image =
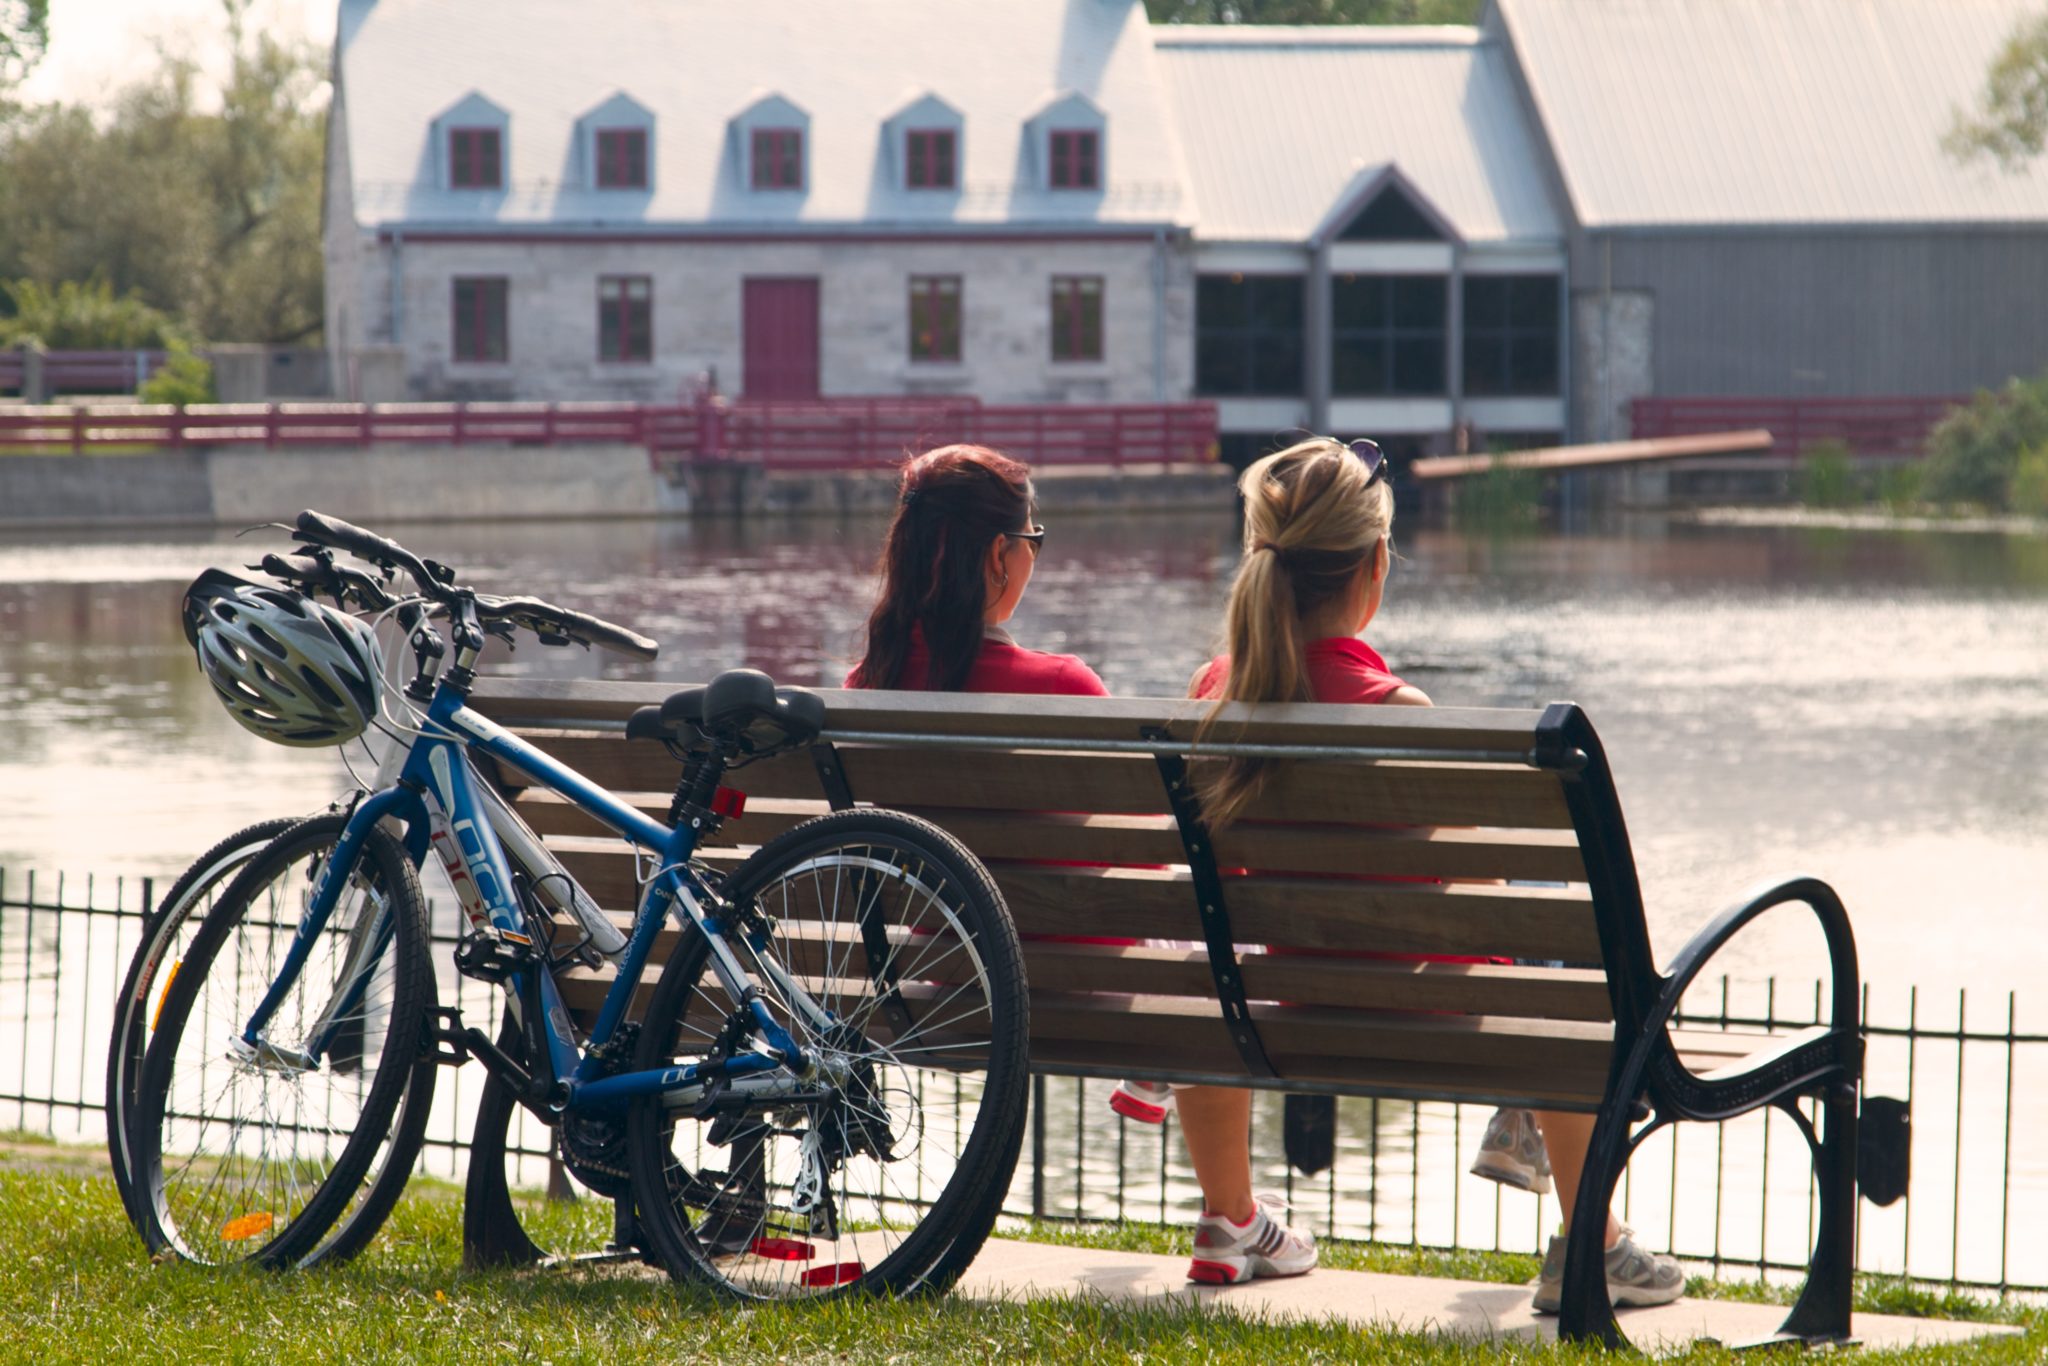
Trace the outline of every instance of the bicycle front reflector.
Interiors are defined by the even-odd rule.
[[[816,1255],[814,1245],[802,1240],[778,1237],[758,1237],[752,1243],[749,1249],[752,1255],[770,1260],[791,1261],[809,1261]]]
[[[270,1230],[275,1224],[275,1217],[269,1212],[257,1212],[237,1217],[228,1221],[221,1229],[220,1237],[223,1242],[237,1242],[249,1240]]]
[[[848,1284],[859,1280],[865,1270],[861,1262],[846,1262],[827,1266],[814,1268],[803,1273],[799,1279],[801,1284],[810,1288],[827,1288]]]
[[[156,1029],[163,1009],[182,962],[180,958],[172,961],[166,973],[157,1004],[151,1018],[150,1029],[153,1034]]]

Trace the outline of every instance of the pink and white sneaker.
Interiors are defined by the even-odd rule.
[[[1154,1082],[1126,1080],[1119,1083],[1110,1095],[1109,1106],[1115,1113],[1134,1121],[1154,1125],[1161,1124],[1174,1109],[1174,1094],[1170,1084]]]
[[[1313,1235],[1282,1222],[1287,1205],[1280,1196],[1263,1193],[1257,1197],[1258,1209],[1247,1223],[1238,1224],[1222,1215],[1204,1212],[1197,1221],[1189,1280],[1205,1284],[1237,1284],[1259,1277],[1285,1277],[1302,1275],[1317,1267],[1318,1253]]]

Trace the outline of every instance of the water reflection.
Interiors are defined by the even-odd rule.
[[[1565,696],[1588,706],[1616,762],[1658,941],[1665,953],[1750,880],[1796,868],[1834,880],[1856,915],[1867,976],[1929,985],[2023,985],[2048,952],[2048,832],[2041,781],[2048,758],[2048,542],[2017,537],[1701,527],[1648,520],[1581,535],[1492,538],[1403,525],[1388,607],[1372,634],[1397,669],[1445,704],[1525,706]],[[331,753],[282,750],[241,732],[211,699],[174,621],[178,589],[204,565],[248,562],[257,547],[224,536],[14,537],[0,543],[0,867],[165,875],[219,835],[253,819],[326,801],[341,777]],[[399,536],[493,589],[535,592],[616,619],[664,642],[653,665],[527,644],[493,667],[548,676],[694,680],[744,662],[791,682],[836,683],[857,642],[881,524],[861,519],[705,525],[671,522],[401,528]],[[1231,517],[1219,515],[1058,518],[1015,630],[1025,643],[1083,655],[1119,693],[1177,694],[1208,651],[1237,552]],[[1763,934],[1738,940],[1726,966],[1743,973],[1818,971],[1818,938],[1788,912]]]

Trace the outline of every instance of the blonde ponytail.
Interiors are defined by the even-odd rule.
[[[1312,701],[1306,666],[1306,620],[1350,588],[1362,566],[1369,566],[1392,525],[1392,497],[1384,482],[1370,483],[1368,468],[1343,443],[1315,437],[1253,463],[1238,482],[1244,503],[1244,553],[1226,607],[1224,634],[1230,672],[1197,732],[1197,744],[1206,741],[1227,702]],[[1201,781],[1205,822],[1213,832],[1229,824],[1254,800],[1275,768],[1273,761],[1234,757]]]

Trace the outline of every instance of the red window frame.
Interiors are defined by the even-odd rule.
[[[648,184],[648,135],[644,128],[601,128],[595,132],[596,186],[601,189],[645,189]]]
[[[1102,276],[1054,276],[1051,281],[1051,356],[1055,362],[1094,362],[1103,360],[1103,320],[1104,280]]]
[[[448,132],[449,180],[451,188],[498,189],[503,186],[503,131],[495,126],[452,127]]]
[[[958,183],[957,134],[953,128],[919,128],[906,131],[906,187],[914,189],[955,189]]]
[[[652,294],[651,277],[643,275],[628,276],[600,276],[598,282],[598,360],[602,363],[634,364],[651,362],[653,358],[652,333]]]
[[[451,289],[452,338],[451,343],[453,361],[460,363],[483,364],[505,363],[509,358],[509,284],[506,277],[455,277]]]
[[[751,186],[755,189],[803,189],[803,129],[790,127],[754,128],[751,137]]]
[[[958,363],[961,357],[962,311],[962,278],[957,275],[910,276],[908,292],[909,324],[909,360],[919,363]]]
[[[1052,130],[1049,135],[1050,161],[1050,186],[1056,189],[1094,190],[1101,187],[1100,133],[1091,129]]]

